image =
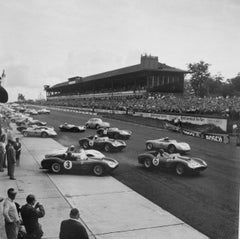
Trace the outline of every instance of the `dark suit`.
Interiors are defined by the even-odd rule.
[[[17,143],[16,141],[14,144],[14,148],[16,152],[16,162],[18,167],[20,163],[20,161],[19,163],[21,151],[21,143],[19,142]]]
[[[15,150],[12,145],[7,145],[6,148],[7,149],[6,152],[7,156],[8,170],[8,174],[10,177],[10,179],[13,179],[14,177],[15,166],[16,160],[16,154]]]
[[[32,206],[28,204],[25,205],[21,207],[21,215],[27,234],[28,237],[26,238],[33,239],[39,239],[42,237],[43,233],[41,226],[38,221],[38,218],[40,218],[44,216],[45,215],[45,211],[42,205],[39,205],[38,208]]]
[[[88,235],[85,228],[83,226],[79,221],[73,219],[70,219],[62,221],[60,229],[60,233],[59,238],[62,239],[89,239]]]

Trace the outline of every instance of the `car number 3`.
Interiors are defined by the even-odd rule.
[[[154,166],[158,166],[159,164],[159,159],[158,158],[154,158],[153,160],[153,164]]]
[[[69,170],[70,169],[72,168],[72,162],[68,160],[66,161],[65,161],[63,165],[64,165],[64,168]]]

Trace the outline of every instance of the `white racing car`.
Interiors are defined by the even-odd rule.
[[[190,145],[184,142],[177,142],[176,140],[172,140],[167,137],[164,138],[163,138],[152,140],[147,140],[146,143],[146,148],[149,152],[149,150],[158,149],[163,149],[169,152],[170,153],[182,152],[183,153],[189,152],[191,150]]]
[[[48,137],[52,137],[57,136],[57,134],[54,129],[53,127],[39,126],[35,126],[37,127],[29,127],[26,129],[22,131],[22,132],[25,137],[30,136],[39,136],[44,138]]]
[[[98,129],[101,128],[108,128],[110,127],[110,123],[102,121],[102,119],[98,118],[92,118],[88,120],[85,125],[86,125],[86,128]]]

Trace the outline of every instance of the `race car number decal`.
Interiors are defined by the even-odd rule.
[[[154,166],[158,166],[159,164],[159,159],[158,158],[154,158],[153,160],[153,164]]]
[[[93,146],[94,142],[93,144],[93,141],[89,141],[89,145],[92,146]]]
[[[72,162],[68,160],[63,163],[65,164],[63,164],[65,169],[70,170],[72,167]]]

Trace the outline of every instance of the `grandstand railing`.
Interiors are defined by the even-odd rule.
[[[99,98],[103,98],[118,97],[135,96],[140,96],[145,94],[146,92],[146,90],[140,90],[136,91],[127,91],[115,92],[99,93],[83,94],[67,95],[49,96],[46,98],[54,100],[61,99],[78,99]]]

